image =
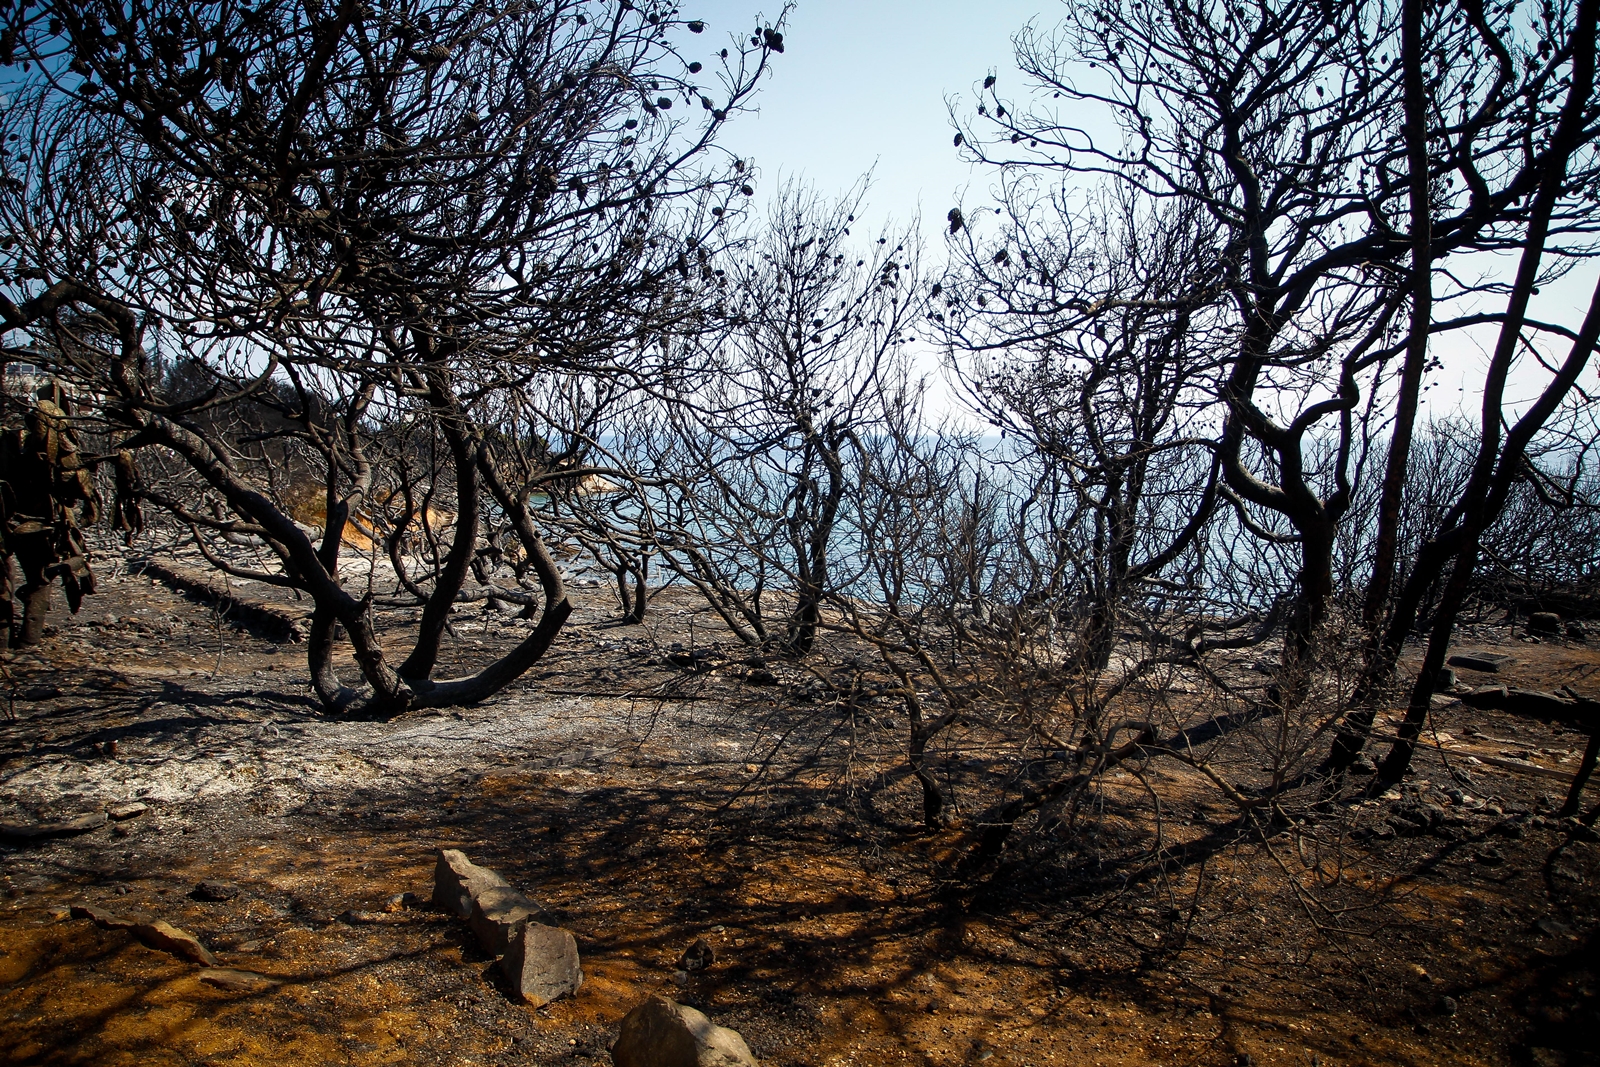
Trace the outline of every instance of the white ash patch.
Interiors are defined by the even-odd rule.
[[[402,791],[422,780],[463,772],[483,771],[524,760],[558,764],[601,764],[614,758],[627,733],[628,710],[608,706],[618,702],[520,694],[514,699],[454,712],[411,715],[389,723],[284,718],[189,722],[148,736],[139,736],[137,723],[125,729],[115,758],[86,758],[61,752],[14,762],[0,772],[0,815],[63,810],[94,810],[132,801],[178,806],[246,795],[266,810],[289,811],[306,802],[335,800],[355,790]],[[196,712],[194,708],[157,706],[146,711],[149,718]],[[611,744],[579,744],[599,732],[610,735]]]

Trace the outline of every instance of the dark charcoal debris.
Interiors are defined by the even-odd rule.
[[[222,902],[234,899],[240,892],[240,887],[231,883],[207,880],[197,884],[190,894],[191,899],[204,902]]]
[[[1529,616],[1528,627],[1529,633],[1541,635],[1558,636],[1562,631],[1562,621],[1559,615],[1549,612],[1535,612]]]
[[[696,940],[680,957],[679,966],[682,970],[689,972],[703,971],[713,964],[716,958],[715,950],[704,938]]]

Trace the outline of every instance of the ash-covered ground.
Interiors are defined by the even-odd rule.
[[[321,714],[306,679],[303,648],[235,629],[207,606],[102,560],[102,589],[76,618],[61,613],[45,646],[6,662],[14,718],[0,726],[0,820],[26,828],[109,810],[115,816],[84,834],[0,843],[0,1053],[15,1064],[605,1063],[621,1015],[651,992],[664,992],[739,1030],[765,1064],[1410,1063],[1594,1063],[1596,844],[1552,815],[1585,739],[1569,729],[1440,703],[1432,744],[1404,789],[1289,826],[1273,838],[1241,836],[1222,797],[1196,786],[1181,810],[1164,813],[1189,859],[1120,881],[1108,859],[1148,832],[1136,805],[1109,804],[1092,837],[1062,844],[1063,858],[972,880],[957,875],[963,833],[913,836],[917,798],[892,716],[857,707],[844,717],[792,666],[747,664],[693,599],[669,590],[643,627],[619,627],[606,589],[580,585],[576,616],[547,661],[496,699],[462,711],[408,713],[388,722],[335,721]],[[435,849],[459,847],[539,901],[578,937],[587,979],[578,995],[535,1011],[515,1002],[464,926],[396,895],[427,896]],[[1511,683],[1592,690],[1600,655],[1579,643],[1519,644],[1501,627],[1465,639],[1516,652]],[[73,905],[166,919],[217,952],[230,980],[70,914]],[[458,616],[448,651],[463,670],[519,639],[524,627],[509,614],[474,610]],[[679,955],[703,937],[717,957],[703,973],[680,970]],[[950,754],[953,780],[983,773],[982,748]],[[694,648],[720,652],[688,672],[672,665]]]

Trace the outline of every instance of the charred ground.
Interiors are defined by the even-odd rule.
[[[742,1032],[764,1064],[1595,1063],[1597,845],[1553,814],[1585,739],[1573,730],[1441,700],[1415,774],[1394,794],[1277,819],[1242,820],[1201,782],[1152,819],[1135,776],[1110,776],[1092,818],[1067,835],[1017,848],[1001,865],[969,870],[962,812],[944,835],[911,835],[919,801],[895,733],[866,704],[841,713],[799,671],[718,659],[715,625],[691,600],[664,593],[645,626],[614,626],[615,604],[603,589],[580,590],[575,620],[538,675],[467,711],[409,713],[387,722],[332,721],[318,711],[299,646],[256,637],[147,577],[111,573],[81,616],[60,616],[45,647],[7,663],[15,718],[0,728],[0,818],[37,823],[137,800],[147,811],[80,836],[5,847],[0,925],[0,1050],[13,1063],[603,1063],[619,1017],[649,992],[667,992]],[[396,893],[426,894],[434,849],[459,846],[549,907],[579,937],[587,980],[577,997],[534,1012],[512,1003],[463,927],[421,907],[384,910]],[[195,933],[230,967],[271,979],[231,989],[203,982],[201,969],[66,914],[74,903],[149,913]],[[1579,642],[1528,643],[1498,625],[1462,635],[1473,648],[1510,645],[1517,661],[1495,680],[1547,689],[1592,686],[1600,654]],[[452,653],[465,665],[513,642],[521,630],[508,614],[459,618]],[[944,755],[954,797],[993,772],[975,735]],[[675,975],[680,954],[702,936],[718,953],[706,972]],[[202,879],[238,887],[230,901],[195,900]],[[712,651],[688,671],[673,666],[673,645]]]

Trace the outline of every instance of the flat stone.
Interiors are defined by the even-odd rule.
[[[1486,673],[1498,673],[1502,667],[1509,666],[1515,662],[1515,658],[1506,654],[1481,651],[1473,651],[1450,656],[1446,662],[1450,666]]]
[[[89,906],[80,905],[71,907],[71,917],[89,919],[102,929],[127,930],[147,946],[170,953],[207,967],[217,966],[217,959],[195,936],[164,921],[143,915],[120,915]]]
[[[507,952],[515,931],[530,919],[544,916],[544,910],[535,902],[507,885],[489,886],[474,897],[468,922],[484,950],[493,956],[499,957]]]
[[[201,974],[200,981],[228,991],[239,992],[260,992],[280,985],[279,981],[264,975],[249,971],[218,967],[208,969]]]
[[[70,917],[90,920],[103,929],[131,929],[140,924],[142,918],[119,915],[90,906],[76,905],[70,908]]]
[[[484,891],[493,887],[508,887],[508,883],[495,871],[475,865],[460,850],[444,849],[439,852],[436,865],[432,904],[465,919],[472,915],[474,899]]]
[[[506,953],[500,958],[499,966],[511,985],[513,993],[531,1006],[540,1007],[562,996],[575,993],[583,983],[581,963],[575,939],[569,931],[526,920],[513,930]]]
[[[103,811],[81,815],[67,820],[38,823],[26,823],[11,821],[0,821],[0,839],[26,841],[85,833],[104,826],[107,821],[107,814]]]
[[[114,805],[107,809],[107,814],[111,820],[121,821],[136,818],[148,812],[148,805],[140,802],[130,802]]]
[[[618,1038],[612,1049],[614,1067],[757,1067],[756,1061],[741,1035],[730,1029],[718,1026],[697,1010],[659,996],[653,996],[629,1012],[622,1021]]]
[[[133,935],[149,947],[172,954],[207,967],[217,966],[217,959],[194,935],[175,927],[163,920],[157,920],[150,923],[141,923],[132,928]]]

